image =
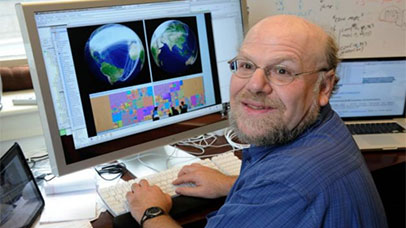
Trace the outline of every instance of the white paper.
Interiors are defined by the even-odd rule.
[[[36,228],[92,228],[92,226],[90,222],[88,221],[74,221],[72,222],[62,222],[46,224],[40,224],[37,226],[34,227]]]
[[[95,171],[92,169],[87,169],[59,177],[56,177],[50,181],[44,183],[44,187],[46,195],[58,194],[70,192],[89,190],[96,190],[96,184]]]
[[[40,223],[46,223],[67,221],[80,220],[85,220],[94,219],[96,215],[96,191],[82,191],[84,192],[79,192],[59,194],[47,196],[45,198],[45,207],[40,219]]]

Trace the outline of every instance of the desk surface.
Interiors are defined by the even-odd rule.
[[[368,152],[362,153],[365,159],[366,163],[368,167],[371,172],[384,168],[388,167],[404,162],[406,162],[406,150],[393,150],[391,151],[382,151]]]
[[[363,153],[365,159],[368,167],[372,171],[379,170],[379,169],[395,165],[402,162],[406,162],[406,150],[400,150],[398,151],[382,151]],[[206,215],[212,211],[216,210],[222,205],[214,205],[210,208],[203,208],[200,212],[193,215],[182,218],[177,220],[180,224],[186,224],[204,219],[205,219]],[[113,217],[107,212],[105,212],[100,215],[100,217],[92,222],[92,226],[95,228],[113,228]],[[231,147],[227,146],[225,147],[215,148],[213,147],[206,150],[206,154],[214,154],[223,152],[227,151],[231,149]],[[214,145],[221,145],[228,144],[224,137],[218,137],[218,138]],[[133,178],[131,175],[127,175],[123,178],[126,180]],[[236,155],[241,158],[241,152],[236,152]],[[182,148],[185,150],[194,150],[189,148]]]

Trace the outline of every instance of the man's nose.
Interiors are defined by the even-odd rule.
[[[265,70],[261,68],[257,68],[249,80],[247,86],[248,90],[253,93],[265,93],[267,94],[272,92],[272,88],[267,78]]]

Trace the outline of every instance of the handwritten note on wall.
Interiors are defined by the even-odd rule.
[[[406,56],[406,0],[300,0],[247,0],[249,9],[249,24],[251,26],[261,19],[269,15],[286,14],[290,14],[304,17],[324,28],[335,36],[340,48],[339,53],[341,58],[360,57],[375,57],[398,56]]]

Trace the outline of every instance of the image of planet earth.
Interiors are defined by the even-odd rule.
[[[98,79],[111,85],[128,81],[137,76],[140,71],[141,71],[145,61],[145,51],[142,42],[137,34],[128,27],[120,24],[107,24],[98,28],[92,33],[85,46],[85,56],[91,71]]]
[[[168,20],[159,25],[154,32],[151,39],[151,52],[156,65],[167,73],[182,73],[189,69],[195,62],[198,56],[198,42],[195,34],[189,27],[188,25],[178,20]]]

